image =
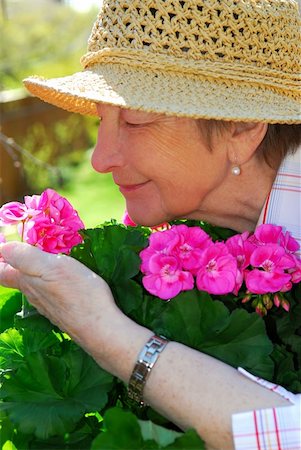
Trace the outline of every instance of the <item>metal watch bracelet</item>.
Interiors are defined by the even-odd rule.
[[[153,335],[147,342],[140,353],[137,360],[130,378],[128,386],[128,397],[133,401],[139,404],[140,407],[145,406],[143,398],[143,392],[145,384],[150,373],[160,354],[163,350],[169,341],[162,336]]]

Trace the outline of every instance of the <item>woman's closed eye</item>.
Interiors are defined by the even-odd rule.
[[[139,128],[139,127],[147,125],[147,121],[146,123],[137,123],[126,121],[124,121],[125,126],[126,126],[130,128]]]
[[[122,110],[120,114],[120,118],[122,123],[127,127],[132,128],[138,128],[142,127],[147,126],[157,121],[159,114],[153,113],[148,113],[141,111]]]

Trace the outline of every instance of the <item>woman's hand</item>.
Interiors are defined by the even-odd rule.
[[[112,314],[120,313],[115,304],[110,290],[106,282],[100,277],[79,262],[72,258],[64,255],[56,255],[44,252],[28,244],[17,242],[9,242],[1,246],[1,252],[4,262],[0,263],[0,284],[7,287],[17,288],[25,294],[29,302],[36,307],[39,312],[45,316],[54,324],[69,334],[80,343],[84,343],[92,327],[105,324]],[[107,320],[99,320],[102,318],[107,317]]]
[[[66,332],[82,347],[105,369],[127,382],[139,351],[152,333],[148,330],[139,326],[122,313],[116,305],[109,287],[104,280],[78,261],[65,255],[56,255],[44,252],[37,248],[27,244],[18,242],[11,242],[0,245],[0,254],[5,262],[0,262],[0,285],[18,289],[25,294],[28,300],[38,311],[61,329]]]

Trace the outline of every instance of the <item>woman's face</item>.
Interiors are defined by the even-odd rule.
[[[226,152],[217,138],[213,149],[209,151],[196,120],[188,118],[180,118],[153,113],[122,109],[111,105],[98,105],[98,112],[101,119],[98,135],[98,141],[92,156],[92,164],[95,170],[101,173],[111,172],[115,183],[119,186],[120,191],[125,198],[128,212],[135,223],[152,226],[177,218],[201,218],[204,210],[210,206],[212,197],[215,191],[219,189],[229,170],[229,165]]]

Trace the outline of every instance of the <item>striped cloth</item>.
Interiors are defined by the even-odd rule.
[[[289,401],[288,406],[251,411],[235,414],[232,418],[233,439],[236,450],[301,450],[301,395],[295,395],[278,386],[256,377],[239,368],[241,374],[284,397]],[[295,154],[287,156],[282,164],[261,213],[258,224],[267,223],[281,226],[292,234],[295,239],[301,244],[301,147]]]
[[[285,231],[289,231],[299,243],[301,248],[301,149],[300,147],[294,155],[290,155],[285,159],[280,167],[272,188],[263,208],[259,219],[258,224],[267,223],[277,225],[281,225]]]

